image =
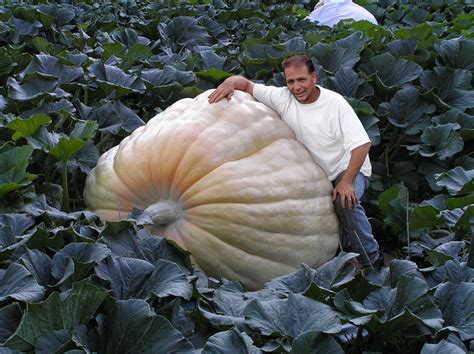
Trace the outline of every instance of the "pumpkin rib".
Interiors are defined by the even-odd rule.
[[[298,240],[292,239],[293,242],[306,241],[302,243],[314,243],[314,241],[324,239],[329,234],[319,234],[299,235],[284,233],[279,234],[268,232],[260,233],[259,236],[263,237],[267,237],[266,243],[258,245],[254,242],[252,245],[242,246],[240,237],[235,237],[231,236],[225,237],[225,235],[219,234],[205,228],[192,223],[193,225],[206,232],[214,238],[243,252],[254,255],[260,254],[262,259],[281,264],[282,263],[292,267],[302,262],[300,254],[292,257],[292,254],[288,254],[286,244],[281,244],[277,241],[271,242],[272,237],[277,237],[282,239],[290,237],[299,239]],[[242,227],[241,230],[250,230],[249,234],[254,229],[247,227]],[[282,254],[286,254],[286,258],[282,258]],[[269,250],[271,254],[265,253]],[[252,238],[249,238],[248,242],[250,242]],[[280,246],[275,246],[276,242]],[[322,247],[325,248],[333,248],[331,247]],[[315,259],[317,258],[315,254]]]
[[[248,222],[246,224],[237,222],[232,216],[226,218],[226,214],[222,212],[219,216],[219,218],[227,223],[231,223],[235,225],[239,226],[243,228],[248,228],[252,230],[257,230],[264,232],[272,234],[276,234],[272,224],[268,223],[263,223],[259,225],[252,223]],[[313,215],[312,213],[308,213],[306,217],[314,220],[321,219],[325,221],[330,217],[336,226],[337,224],[337,219],[331,211],[332,207],[331,210],[319,210],[320,213],[317,215]],[[190,216],[193,210],[188,210],[184,213],[186,214],[184,218],[186,221],[191,222],[195,224],[198,223],[198,220],[204,220],[207,218],[204,216]],[[310,233],[306,233],[302,234],[301,231],[297,233],[282,232],[279,234],[283,235],[300,236],[304,237],[313,235]],[[242,203],[236,205],[244,205],[249,203]],[[291,215],[287,218],[292,218],[295,216]],[[317,198],[311,198],[315,200],[319,198]]]
[[[244,202],[238,201],[232,201],[228,200],[220,202],[214,201],[213,202],[203,201],[199,203],[193,204],[190,206],[186,205],[186,210],[190,210],[197,207],[204,205],[221,204],[225,203],[234,204],[262,204],[280,202],[291,200],[291,199],[296,200],[295,198],[290,198],[281,196],[282,199],[277,199],[269,201],[268,200],[256,201],[250,201],[246,199]],[[305,196],[299,197],[297,200],[307,200],[325,197],[319,194]],[[215,187],[220,185],[217,184],[213,186],[205,189],[200,190],[196,196],[202,193],[206,193],[210,188]],[[222,186],[226,184],[226,182],[222,182]],[[238,180],[232,180],[236,182],[240,180]]]
[[[314,168],[314,163],[309,154],[303,154],[292,151],[277,155],[278,151],[295,148],[296,141],[285,139],[279,139],[265,146],[250,156],[244,157],[238,160],[228,161],[217,167],[197,181],[181,195],[179,202],[187,208],[193,207],[215,201],[216,195],[224,199],[226,190],[233,191],[228,195],[229,203],[234,198],[242,198],[234,195],[237,190],[239,195],[242,187],[253,186],[257,182],[256,188],[261,187],[265,190],[267,180],[272,181],[277,187],[287,189],[286,184],[292,179],[294,175],[299,177],[296,196],[294,191],[267,195],[278,200],[284,200],[290,196],[294,197],[303,198],[307,195],[329,196],[332,188],[324,175]],[[245,169],[249,165],[257,166],[250,175]],[[266,192],[254,194],[255,197],[262,198]],[[254,196],[247,196],[243,198],[246,202],[253,203],[247,199]],[[212,195],[210,199],[201,196]],[[227,176],[225,178],[219,177],[223,175]],[[295,162],[295,158],[300,159]]]
[[[294,139],[294,134],[290,128],[278,117],[274,111],[268,108],[264,109],[262,117],[258,115],[251,117],[250,111],[244,124],[237,120],[241,124],[236,124],[231,113],[236,113],[236,102],[229,103],[231,108],[220,116],[215,111],[224,103],[210,104],[206,100],[204,104],[205,109],[202,109],[203,113],[207,113],[208,119],[213,122],[201,131],[187,147],[184,153],[181,157],[172,180],[171,190],[173,195],[178,198],[193,184],[197,183],[201,179],[221,165],[230,161],[238,160],[252,155],[279,139]],[[208,172],[198,178],[191,181],[185,189],[178,188],[187,177],[176,178],[176,172],[183,170],[182,166],[190,161],[186,158],[190,155],[196,154],[197,149],[196,145],[201,144],[203,135],[208,134],[210,130],[216,127],[218,123],[232,125],[239,129],[224,129],[234,132],[229,138],[235,138],[242,135],[243,139],[235,139],[245,141],[251,137],[260,135],[251,132],[264,131],[272,131],[271,135],[263,137],[260,145],[251,150],[249,149],[246,153],[225,161],[221,160],[216,162],[216,166],[211,168]],[[262,110],[262,105],[254,100],[250,100],[246,96],[246,102],[256,109]],[[195,105],[202,104],[203,95],[196,97]],[[208,156],[206,151],[198,161],[206,161]],[[193,170],[193,166],[186,165],[184,170]],[[259,129],[254,128],[263,125],[266,129]],[[240,95],[240,100],[245,96]],[[173,191],[179,191],[174,194]]]
[[[265,145],[260,147],[259,149],[254,152],[244,156],[240,156],[240,157],[235,159],[229,160],[220,165],[215,166],[214,168],[204,175],[199,178],[199,179],[195,180],[193,184],[195,184],[201,181],[215,171],[224,165],[228,163],[239,161],[249,157],[250,156],[263,149],[273,144],[276,140],[272,141]],[[191,184],[189,187],[183,190],[180,194],[181,194],[178,200],[180,200],[183,195],[193,186]],[[282,139],[277,139],[280,140],[285,140],[285,138],[280,138]]]
[[[108,196],[113,196],[113,206],[117,206],[117,200],[120,199],[126,205],[131,203],[127,203],[127,201],[134,197],[134,192],[130,188],[126,186],[107,162],[114,159],[115,152],[118,148],[118,145],[105,153],[94,170],[90,175],[86,182],[86,190],[84,197],[89,207],[94,207],[94,201],[100,200],[101,209],[106,206],[103,201],[112,199]],[[111,178],[117,178],[117,181],[112,186],[106,183],[101,183],[101,181],[110,179]],[[98,186],[94,191],[94,196],[89,193],[92,185]],[[116,183],[123,183],[118,189]]]
[[[206,234],[206,238],[200,238],[198,242],[204,247],[198,250],[194,253],[198,255],[203,248],[209,251],[208,247],[223,250],[220,252],[210,252],[210,258],[203,257],[199,257],[200,261],[195,260],[195,264],[207,274],[212,275],[221,275],[233,279],[241,279],[243,275],[247,280],[247,286],[254,289],[263,286],[263,282],[255,278],[261,274],[268,274],[268,272],[274,273],[275,276],[285,274],[295,270],[294,267],[267,259],[256,254],[251,254],[225,243],[218,239],[218,246],[209,243],[209,239],[215,239],[215,236],[201,229],[193,223],[187,223],[186,230],[193,228],[198,229]],[[240,268],[244,268],[247,262],[241,260],[252,257],[252,264],[259,263],[266,263],[265,268],[269,270],[261,272],[258,268],[250,274],[245,272],[239,271]],[[229,259],[226,256],[226,254],[238,252],[242,254],[233,256],[231,260],[233,263],[228,264]],[[214,271],[216,263],[220,265],[219,274]],[[250,283],[248,282],[249,278],[254,278]],[[192,237],[194,233],[189,232]]]

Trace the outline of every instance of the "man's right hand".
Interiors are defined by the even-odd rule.
[[[208,98],[208,102],[211,103],[217,102],[224,98],[224,97],[230,100],[235,90],[235,86],[231,79],[232,77],[227,79],[223,82],[210,94]]]
[[[218,86],[214,92],[212,92],[208,98],[208,102],[211,103],[217,102],[224,98],[230,100],[236,90],[240,90],[248,93],[253,95],[253,82],[249,80],[242,76],[231,76],[225,80]]]

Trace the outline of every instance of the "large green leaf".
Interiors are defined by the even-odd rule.
[[[463,150],[464,145],[463,140],[456,130],[459,129],[459,125],[454,123],[449,123],[433,127],[431,126],[426,128],[421,135],[421,144],[412,145],[407,147],[408,150],[419,154],[424,157],[431,157],[436,156],[441,160],[445,160],[450,157]]]
[[[428,91],[426,96],[431,98],[436,104],[444,108],[457,108],[462,111],[474,107],[474,92],[471,83],[472,75],[470,71],[458,69],[454,69],[443,67],[436,67],[432,70],[425,70],[420,78],[421,85]]]
[[[403,59],[397,59],[388,53],[384,53],[370,59],[367,63],[362,66],[366,73],[376,75],[382,87],[386,90],[400,87],[413,81],[419,77],[422,73],[422,69],[421,66],[414,62]]]
[[[443,313],[444,325],[443,330],[458,332],[462,340],[470,340],[474,338],[474,301],[471,300],[474,298],[474,283],[470,283],[462,283],[456,284],[448,283],[442,284],[437,288],[433,298],[435,302],[439,307]]]
[[[11,191],[16,190],[29,184],[35,177],[26,172],[33,150],[32,146],[26,145],[17,147],[0,152],[0,196],[1,196]]]
[[[389,336],[415,325],[424,325],[435,330],[441,329],[443,321],[441,317],[441,311],[436,307],[431,298],[427,293],[428,289],[426,282],[416,277],[401,276],[399,280],[396,288],[384,287],[371,293],[364,301],[363,304],[366,308],[373,310],[383,310],[385,314],[381,317],[373,318],[367,326],[372,331],[381,335]]]
[[[34,78],[22,84],[10,76],[7,81],[8,92],[11,99],[19,101],[27,101],[43,99],[54,99],[59,98],[68,97],[71,95],[59,87],[59,81],[53,80],[48,80],[41,78]]]
[[[437,58],[437,65],[448,67],[455,69],[474,70],[474,64],[472,60],[472,55],[474,52],[474,40],[466,39],[462,37],[458,37],[452,39],[440,41],[440,42],[435,44],[434,47],[438,55]]]
[[[158,260],[164,260],[175,263],[181,270],[187,274],[189,273],[191,266],[189,258],[190,253],[180,248],[174,243],[163,237],[150,235],[145,228],[138,232],[134,232],[130,229],[133,224],[124,222],[116,224],[108,224],[106,228],[101,232],[101,237],[100,241],[107,245],[115,256],[135,258],[144,260],[153,265],[157,264]]]
[[[446,172],[439,174],[435,176],[437,185],[446,188],[450,195],[462,195],[472,193],[474,190],[474,184],[473,180],[474,176],[474,170],[470,170],[466,171],[463,167],[458,166]]]
[[[7,125],[8,128],[14,130],[15,132],[11,138],[15,141],[22,137],[27,137],[33,134],[42,126],[48,125],[51,121],[51,118],[44,114],[36,114],[27,119],[18,118],[9,122]]]
[[[447,341],[448,340],[443,339],[439,343],[435,344],[430,344],[428,343],[424,344],[422,349],[421,350],[420,354],[462,354],[467,352],[455,344],[454,344]]]
[[[145,89],[145,86],[140,78],[132,76],[116,66],[104,64],[99,62],[97,62],[89,66],[88,70],[90,74],[104,91],[109,95],[113,90],[120,96],[135,92],[138,93],[144,93]]]
[[[244,309],[250,300],[244,298],[243,287],[235,282],[226,282],[216,290],[210,306],[205,302],[199,302],[198,307],[202,315],[214,326],[234,326],[240,329],[244,329]]]
[[[76,272],[76,276],[85,276],[89,274],[80,274],[75,268],[80,266],[81,264],[86,266],[85,271],[92,269],[94,265],[110,255],[110,250],[104,245],[96,243],[91,244],[79,242],[74,243],[70,243],[54,255],[52,259],[53,262],[52,267],[52,275],[58,280],[63,281],[71,276]],[[78,265],[76,265],[71,261],[76,261]]]
[[[132,299],[116,301],[111,314],[106,323],[107,327],[107,334],[104,338],[106,342],[102,352],[107,353],[161,353],[165,354],[175,351],[184,351],[194,349],[190,342],[188,342],[180,332],[172,326],[168,320],[164,317],[156,314],[145,301]]]
[[[51,21],[55,23],[59,26],[67,24],[71,22],[76,16],[76,12],[80,12],[75,7],[68,4],[43,4],[38,6],[37,10],[40,15],[40,19],[44,19],[44,15],[48,15],[50,17]]]
[[[34,37],[38,35],[38,31],[43,25],[38,21],[33,21],[31,22],[20,19],[19,18],[11,17],[7,23],[14,28],[14,33],[11,39],[14,44],[18,44],[20,43],[29,37]]]
[[[379,107],[382,113],[388,113],[389,122],[395,126],[406,129],[407,134],[413,135],[427,128],[430,124],[430,119],[429,115],[435,111],[435,106],[428,103],[422,98],[417,88],[411,86],[407,86],[396,92],[392,99],[388,102],[381,103]]]
[[[203,349],[203,353],[226,354],[252,354],[263,353],[260,349],[253,345],[252,339],[244,332],[242,333],[235,329],[231,329],[231,330],[220,332],[210,337]]]
[[[18,303],[14,303],[7,305],[0,308],[0,343],[3,343],[13,334],[20,323],[22,316],[22,309]]]
[[[351,49],[336,46],[323,43],[319,43],[309,49],[309,51],[314,58],[316,58],[318,64],[322,65],[325,70],[334,73],[339,69],[343,67],[347,67],[351,68],[359,62],[360,58],[357,52],[356,52]]]
[[[44,294],[44,288],[40,286],[30,272],[24,267],[16,263],[12,263],[6,270],[0,270],[0,302],[9,298],[26,302],[35,302],[41,300]]]
[[[333,89],[342,95],[346,97],[363,99],[365,97],[370,96],[374,94],[373,88],[361,78],[358,75],[351,67],[345,66],[338,70],[334,76],[329,78],[328,81],[330,85],[329,88]]]
[[[35,304],[28,304],[22,320],[19,326],[11,337],[6,341],[5,345],[10,348],[15,350],[24,351],[33,350],[39,337],[46,335],[57,330],[67,330],[71,333],[76,326],[80,324],[87,324],[93,318],[95,313],[106,297],[108,292],[104,289],[98,288],[84,281],[73,285],[72,291],[61,297],[59,293],[55,292],[50,295],[48,299],[43,302]]]
[[[24,81],[26,81],[30,78],[39,76],[49,80],[58,80],[59,85],[70,83],[83,76],[84,70],[79,67],[67,67],[56,57],[45,54],[38,54],[33,57],[30,63],[21,74]]]
[[[21,262],[25,267],[34,277],[38,283],[40,285],[44,287],[50,285],[52,278],[51,270],[52,268],[52,261],[50,257],[46,254],[38,250],[32,250],[28,249],[27,252],[22,255],[20,259]]]
[[[282,300],[261,301],[253,300],[248,304],[244,311],[247,325],[259,331],[264,335],[270,335],[287,336],[295,338],[307,331],[318,331],[326,333],[338,333],[341,329],[341,323],[337,313],[329,306],[301,295],[297,294],[290,294],[288,299]]]
[[[114,297],[120,300],[124,300],[132,298],[148,299],[153,294],[159,297],[175,296],[190,299],[192,292],[192,287],[184,273],[179,268],[176,264],[162,260],[158,260],[154,265],[145,261],[133,258],[117,257],[110,257],[98,263],[96,267],[96,272],[99,277],[110,282]]]
[[[316,354],[320,353],[331,354],[340,354],[344,353],[343,349],[333,337],[327,334],[322,333],[318,331],[309,331],[303,333],[296,338],[293,343],[292,348],[290,352],[292,354]]]
[[[64,137],[60,137],[58,142],[49,148],[49,154],[64,162],[68,160],[75,154],[87,143],[83,140],[75,138]]]
[[[198,46],[210,44],[211,37],[206,29],[200,25],[196,19],[188,16],[177,16],[167,23],[161,22],[158,27],[159,32],[162,38],[163,44],[171,49],[171,51],[177,53],[185,49],[192,49]]]

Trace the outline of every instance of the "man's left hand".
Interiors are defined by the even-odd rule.
[[[346,208],[346,204],[349,208],[353,208],[358,202],[357,196],[352,182],[346,181],[342,178],[337,184],[334,188],[332,196],[335,202],[338,193],[340,195],[340,199],[342,208]]]

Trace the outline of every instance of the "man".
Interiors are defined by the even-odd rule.
[[[232,76],[225,80],[209,97],[209,102],[214,103],[224,98],[231,99],[235,90],[242,90],[252,95],[259,101],[274,109],[280,116],[294,131],[298,139],[311,153],[316,163],[323,169],[334,186],[333,196],[336,212],[342,224],[341,235],[342,249],[359,253],[358,261],[362,267],[372,266],[378,268],[382,267],[383,259],[364,210],[359,201],[368,184],[371,173],[371,166],[368,155],[371,144],[368,136],[354,111],[345,99],[337,93],[316,85],[317,79],[310,57],[304,55],[298,55],[285,59],[282,64],[287,87],[279,88],[256,84],[241,76]]]

